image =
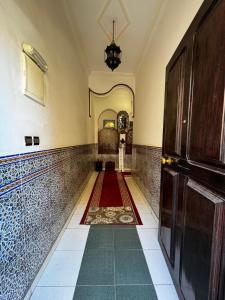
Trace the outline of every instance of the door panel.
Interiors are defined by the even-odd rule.
[[[184,210],[184,187],[186,183],[187,179],[187,177],[180,173],[179,172],[179,177],[178,194],[175,211],[175,217],[174,238],[174,275],[176,279],[176,282],[179,282],[180,278],[180,270],[181,254],[182,244],[183,230]]]
[[[186,50],[184,48],[183,50],[176,60],[167,73],[166,94],[165,112],[164,121],[164,154],[169,155],[180,155],[181,153],[182,122],[183,107],[184,89],[184,71],[186,54]]]
[[[195,33],[193,57],[192,101],[191,106],[190,137],[189,154],[189,158],[194,161],[217,164],[221,164],[225,162],[224,155],[224,98],[225,72],[225,1],[219,1],[219,4],[209,13],[204,17]]]
[[[224,99],[225,91],[225,0],[205,0],[185,35],[167,66],[166,73],[166,84],[163,141],[162,178],[161,182],[160,223],[159,236],[160,244],[179,294],[179,298],[183,300],[214,300],[224,299],[225,282],[225,228],[224,216],[225,194],[225,107]]]
[[[171,263],[173,264],[174,258],[174,251],[173,247],[171,247],[173,239],[174,217],[177,193],[178,179],[178,173],[168,168],[164,168],[162,174],[162,184],[163,188],[161,200],[161,225],[160,232],[161,240],[169,258]]]
[[[218,286],[219,280],[219,265],[221,253],[222,237],[222,226],[224,210],[224,199],[222,197],[194,181],[189,179],[185,189],[184,199],[185,203],[183,242],[181,268],[181,276],[180,280],[181,284],[181,290],[186,300],[196,300],[217,299]]]

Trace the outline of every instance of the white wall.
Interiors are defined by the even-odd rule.
[[[134,128],[134,143],[153,146],[162,146],[163,115],[164,105],[165,75],[166,66],[199,8],[203,1],[201,0],[168,0],[163,2],[163,5],[158,19],[153,30],[147,49],[143,58],[141,66],[136,73],[136,104]]]
[[[89,76],[88,82],[89,88],[96,92],[103,93],[101,92],[106,92],[111,89],[111,88],[117,84],[121,84],[121,83],[129,85],[133,90],[134,92],[135,90],[135,79],[134,74],[129,73],[115,72],[107,72],[93,71]]]
[[[56,6],[55,0],[0,0],[0,89],[0,156],[5,155],[38,150],[89,143],[93,142],[95,133],[91,130],[93,121],[88,118],[88,78],[83,69],[80,63],[78,50],[66,23],[61,14],[59,1]],[[47,97],[46,106],[44,107],[23,95],[23,73],[21,45],[23,41],[32,44],[42,55],[45,59],[49,68],[47,75]],[[35,135],[39,136],[41,142],[40,146],[24,147],[24,135]]]

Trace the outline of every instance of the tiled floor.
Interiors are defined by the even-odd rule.
[[[94,184],[96,174],[93,174],[61,238],[39,282],[32,295],[31,300],[72,300],[75,288],[77,284],[76,292],[74,300],[78,300],[82,299],[89,300],[115,299],[114,288],[111,282],[116,282],[116,293],[117,299],[125,300],[140,299],[153,300],[155,291],[159,300],[178,300],[178,298],[157,240],[157,233],[158,223],[157,219],[149,206],[145,201],[144,197],[131,177],[126,178],[127,183],[139,212],[143,223],[143,225],[136,226],[140,242],[134,238],[136,230],[131,228],[126,231],[117,229],[107,230],[99,230],[97,235],[92,236],[91,232],[95,229],[87,225],[78,225],[82,216]],[[127,276],[127,274],[132,274],[132,267],[134,271],[133,274],[138,274],[138,269],[142,264],[141,273],[143,278],[132,276]],[[148,278],[148,271],[143,272],[143,260],[144,256],[146,260],[150,274]],[[80,271],[81,263],[84,251],[86,245],[85,257],[87,262]],[[128,264],[135,256],[135,261],[139,260],[138,264]],[[87,236],[89,236],[87,245],[86,246]],[[100,267],[96,271],[96,265]],[[99,276],[95,275],[99,272]],[[91,286],[90,281],[94,286]]]
[[[74,300],[95,300],[107,299],[105,293],[107,292],[107,298],[117,300],[128,299],[146,299],[157,300],[157,297],[144,255],[138,235],[135,226],[91,226],[85,250],[74,296]],[[97,288],[96,293],[98,293],[96,297],[90,292]]]

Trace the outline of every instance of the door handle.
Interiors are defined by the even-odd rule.
[[[173,159],[169,157],[168,158],[162,157],[161,160],[161,164],[163,165],[167,165],[165,164],[171,165],[173,163]]]

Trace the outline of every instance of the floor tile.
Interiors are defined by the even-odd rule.
[[[30,300],[72,300],[73,298],[74,291],[74,287],[37,287],[31,297]]]
[[[114,286],[77,286],[75,292],[73,300],[115,300],[115,290]]]
[[[118,250],[116,251],[115,252],[115,273],[116,283],[117,285],[126,284],[152,284],[152,282],[146,262],[144,255],[142,250]]]
[[[81,228],[83,229],[66,229],[56,249],[57,250],[84,250],[85,248],[86,243],[89,229],[85,229]]]
[[[138,234],[136,229],[116,229],[118,230],[114,230],[114,237],[115,249],[141,249],[141,245]]]
[[[90,228],[90,226],[88,225],[81,225],[80,222],[82,218],[83,214],[74,214],[71,218],[69,223],[67,227],[69,229],[73,229],[74,227],[74,229],[83,227],[86,228]]]
[[[160,249],[160,246],[158,240],[158,229],[141,228],[137,228],[138,234],[141,242],[142,248],[147,250],[149,249],[153,250]]]
[[[161,250],[144,250],[144,252],[148,266],[152,279],[153,283],[156,284],[173,284],[171,277]]]
[[[95,224],[91,225],[91,228],[100,229],[98,228],[105,229],[110,229],[112,228],[113,230],[118,229],[135,229],[136,227],[136,225],[130,225],[126,224],[118,225],[120,224],[114,225],[110,224],[106,225],[102,224],[104,225],[93,225]]]
[[[175,287],[172,285],[155,285],[156,295],[157,293],[158,300],[179,300]]]
[[[155,290],[153,285],[136,285],[134,286],[124,285],[122,286],[116,286],[116,300],[157,300],[157,298]],[[164,298],[164,300],[166,299],[168,298]]]
[[[113,251],[114,247],[114,236],[113,229],[112,227],[108,228],[94,227],[93,229],[92,225],[88,236],[86,247],[86,249],[112,249]]]
[[[87,202],[82,202],[78,204],[75,211],[75,214],[83,214],[86,208],[87,204]]]
[[[151,213],[151,211],[149,207],[144,203],[141,202],[140,204],[138,200],[135,204],[137,208],[139,213]]]
[[[157,229],[158,227],[158,223],[155,219],[153,215],[154,214],[148,213],[140,213],[140,215],[143,225],[136,225],[137,228],[153,228]]]
[[[77,283],[79,285],[113,285],[114,283],[114,254],[112,250],[105,249],[89,250],[86,249],[83,258]]]
[[[50,261],[45,270],[37,286],[75,286],[76,284],[78,274],[82,259],[83,251],[55,251],[52,256]]]

